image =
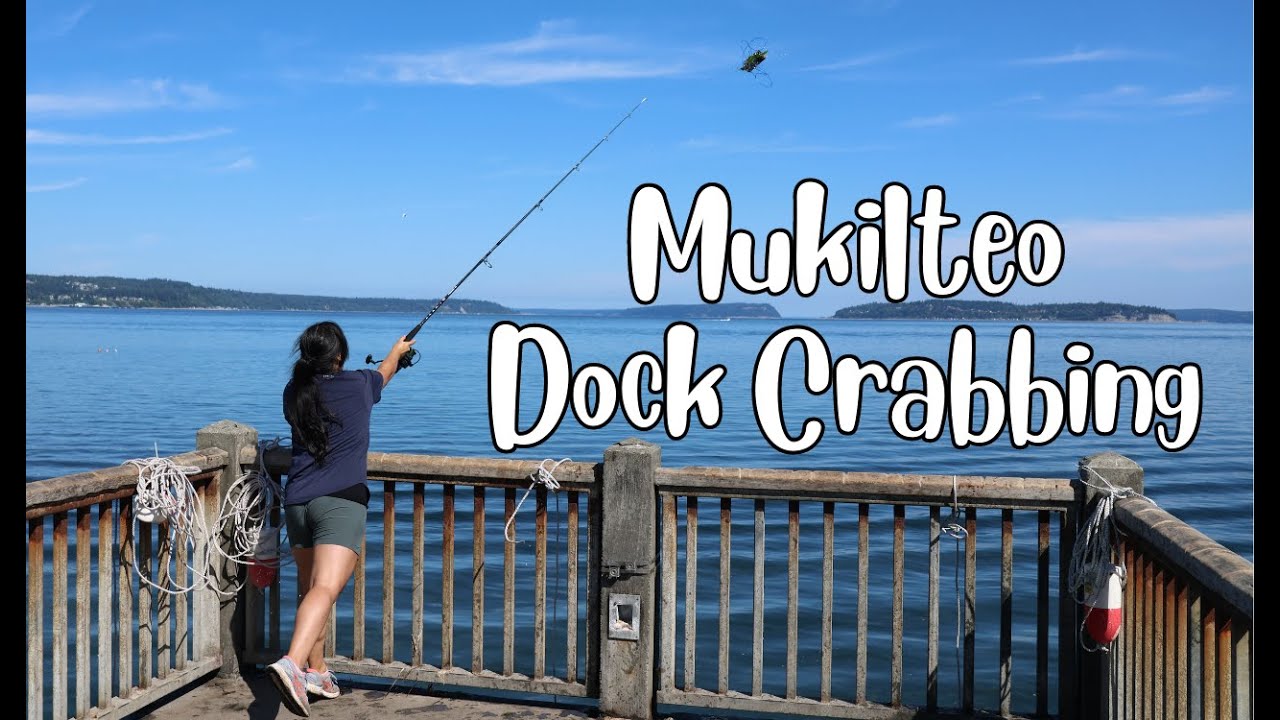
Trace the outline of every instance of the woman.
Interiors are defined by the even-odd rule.
[[[308,691],[330,699],[340,694],[333,675],[327,668],[323,653],[323,631],[331,608],[353,572],[363,540],[370,492],[366,484],[371,410],[398,369],[401,356],[409,352],[415,341],[399,338],[377,370],[343,371],[343,364],[349,355],[347,339],[336,323],[325,321],[306,327],[294,345],[299,357],[283,393],[284,413],[292,429],[292,458],[285,490],[286,528],[296,563],[300,597],[292,638],[287,654],[267,668],[286,705],[296,715],[309,716]]]

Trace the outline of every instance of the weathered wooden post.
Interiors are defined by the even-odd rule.
[[[601,598],[598,622],[599,660],[599,708],[602,716],[644,720],[651,720],[654,714],[655,612],[655,579],[657,528],[656,496],[654,478],[661,459],[661,450],[657,445],[630,437],[605,450],[602,491],[602,540],[600,570]]]
[[[1082,492],[1082,505],[1077,514],[1081,522],[1087,519],[1099,497],[1105,493],[1106,482],[1117,488],[1125,488],[1141,494],[1144,487],[1144,470],[1136,462],[1118,453],[1107,451],[1082,458],[1077,464]],[[1112,693],[1123,692],[1123,687],[1117,685],[1111,675],[1112,660],[1110,652],[1099,651],[1093,652],[1078,651],[1078,717],[1082,720],[1112,717],[1112,707],[1125,707],[1126,698],[1117,698],[1118,703],[1113,703]],[[1074,634],[1069,638],[1060,638],[1060,642],[1074,642],[1079,648],[1079,638]],[[1082,616],[1078,608],[1075,633],[1080,633],[1079,620]],[[1112,646],[1111,651],[1117,651],[1119,640]]]
[[[218,676],[231,677],[239,676],[239,653],[242,648],[243,606],[243,590],[234,596],[224,597],[210,589],[200,588],[197,592],[194,624],[198,648],[208,654],[212,647],[220,648],[223,661]],[[206,503],[212,503],[213,507],[205,506],[211,532],[215,527],[215,520],[228,492],[243,471],[239,460],[241,448],[256,447],[259,433],[254,428],[228,420],[220,420],[197,431],[196,449],[216,448],[225,450],[229,456],[227,464],[217,479],[218,495],[206,497]],[[221,561],[211,570],[215,575],[219,588],[223,590],[244,583],[244,568],[238,564]],[[216,542],[227,543],[227,538],[216,538]]]

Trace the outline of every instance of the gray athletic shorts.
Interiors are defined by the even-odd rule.
[[[354,501],[322,495],[303,504],[285,506],[285,517],[290,547],[309,548],[322,544],[335,544],[349,548],[359,555],[366,528],[367,507]]]

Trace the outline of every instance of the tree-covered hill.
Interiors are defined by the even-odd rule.
[[[248,292],[201,287],[185,282],[162,279],[140,279],[100,276],[59,276],[26,274],[26,305],[45,305],[144,308],[189,308],[267,310],[402,312],[420,312],[433,306],[438,299],[358,298]],[[451,298],[438,312],[466,314],[513,314],[512,309],[490,301]]]
[[[1087,303],[1055,303],[1021,304],[999,301],[935,300],[894,303],[878,302],[846,307],[835,312],[834,317],[840,319],[928,319],[960,321],[978,320],[1033,321],[1118,321],[1171,322],[1178,319],[1171,311],[1157,307],[1105,302]]]

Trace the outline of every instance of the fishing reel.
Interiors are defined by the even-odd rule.
[[[398,369],[403,369],[411,367],[417,363],[420,357],[420,353],[416,349],[410,348],[409,351],[400,356],[398,363]],[[366,356],[366,364],[373,365],[380,365],[383,360],[375,360],[371,353]]]

